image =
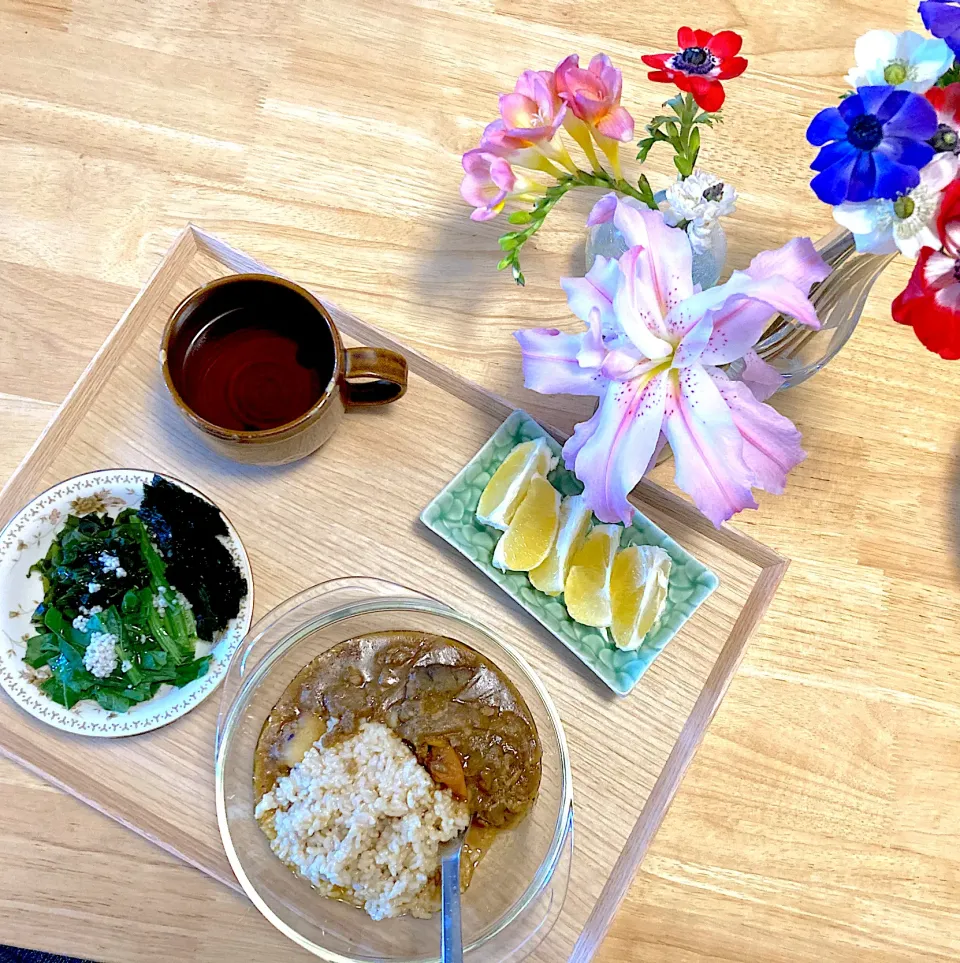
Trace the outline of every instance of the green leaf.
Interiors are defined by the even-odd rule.
[[[39,688],[55,702],[69,709],[78,702],[85,697],[82,691],[76,689],[66,685],[56,675],[41,683]]]
[[[27,641],[26,650],[24,657],[24,661],[33,668],[39,668],[47,663],[59,654],[59,644],[57,636],[49,633],[36,635]]]
[[[516,232],[512,232],[503,235],[499,238],[498,243],[501,249],[508,252],[514,250],[522,244],[524,239],[520,233]]]
[[[960,81],[960,62],[956,58],[951,66],[940,78],[937,82],[937,87],[945,87],[953,83]]]
[[[509,254],[500,260],[497,265],[497,270],[504,270],[512,264],[514,260],[514,254]]]
[[[145,670],[154,670],[166,666],[168,658],[166,651],[158,649],[144,652],[142,658],[142,664]]]
[[[524,225],[530,223],[533,219],[532,212],[519,210],[511,213],[507,219],[509,223],[516,225]]]
[[[175,683],[179,688],[205,675],[209,669],[211,658],[209,655],[195,660],[177,668],[175,680]]]
[[[665,102],[665,106],[669,106],[679,117],[682,113],[684,108],[684,100],[683,95],[679,94]]]
[[[692,164],[689,158],[681,155],[674,155],[674,163],[682,178],[688,177],[692,172]]]
[[[141,601],[139,594],[135,591],[131,590],[126,592],[122,600],[121,610],[123,615],[128,617],[139,614]]]
[[[654,197],[654,193],[645,174],[641,174],[638,179],[638,189],[643,199],[647,206],[654,210],[659,209]]]
[[[66,624],[63,619],[61,613],[55,608],[49,607],[44,614],[44,624],[54,633],[58,635],[63,636]]]
[[[656,142],[656,138],[650,137],[641,140],[638,144],[639,150],[637,156],[637,160],[643,163],[646,161],[650,151]]]
[[[668,115],[657,115],[651,119],[650,123],[646,125],[646,129],[652,133],[660,126],[666,123],[674,122],[674,118]]]
[[[144,682],[137,685],[126,688],[121,692],[122,697],[134,703],[146,701],[154,695],[157,687],[153,684],[148,682]]]
[[[149,628],[153,637],[167,653],[169,659],[175,664],[182,662],[182,654],[177,643],[170,635],[158,610],[154,608],[149,617]]]
[[[107,711],[119,713],[124,713],[130,708],[131,700],[104,688],[98,688],[93,693],[95,699],[99,705]]]

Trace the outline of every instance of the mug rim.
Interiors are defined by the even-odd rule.
[[[160,362],[166,388],[181,412],[206,433],[223,440],[253,443],[273,440],[315,420],[332,397],[335,388],[339,392],[344,363],[344,348],[338,329],[326,308],[310,291],[293,281],[276,275],[261,273],[235,273],[205,283],[188,294],[178,303],[165,324],[160,343]],[[295,419],[268,429],[247,430],[226,428],[204,418],[187,403],[175,385],[169,365],[169,349],[175,325],[195,302],[213,290],[240,282],[265,282],[291,291],[307,301],[317,312],[325,323],[334,343],[334,363],[330,378],[319,399],[308,409]]]

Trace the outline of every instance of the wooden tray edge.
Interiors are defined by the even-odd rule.
[[[761,572],[684,726],[574,948],[570,963],[587,963],[603,939],[735,673],[751,635],[766,610],[790,562],[761,543],[725,525],[718,530],[687,501],[651,482],[641,481],[630,497],[641,511],[650,506],[680,519],[684,524],[758,566]],[[0,492],[0,527],[30,498],[57,448],[57,441],[74,427],[139,329],[127,323],[147,296],[162,298],[179,275],[182,263],[203,252],[238,271],[278,273],[189,223],[176,237],[158,265],[75,384],[52,419]],[[465,402],[502,421],[517,408],[513,404],[450,370],[374,327],[325,302],[343,332],[370,345],[399,349],[407,358],[411,371],[428,379]],[[25,747],[0,751],[29,770],[238,892],[240,888],[235,879],[213,872],[200,853],[186,853],[161,841],[149,828],[149,818],[139,825],[95,802],[81,790],[57,779],[55,760],[44,757],[44,766],[26,760]],[[543,425],[562,442],[568,434],[548,425]]]
[[[609,929],[618,910],[625,898],[647,851],[666,814],[744,655],[748,641],[765,613],[789,565],[789,560],[782,559],[765,567],[758,578],[693,707],[630,835],[575,945],[568,963],[589,963]]]

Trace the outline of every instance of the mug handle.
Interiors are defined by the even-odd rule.
[[[391,349],[368,347],[346,348],[345,355],[345,367],[344,402],[347,407],[385,405],[402,397],[407,387],[407,362],[403,356]],[[353,378],[368,378],[377,380],[349,383]]]

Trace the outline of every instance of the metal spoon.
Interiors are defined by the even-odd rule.
[[[441,951],[443,963],[462,963],[463,957],[460,904],[460,870],[461,854],[466,834],[465,830],[456,837],[441,845],[439,851],[441,862],[442,927],[441,932]]]

